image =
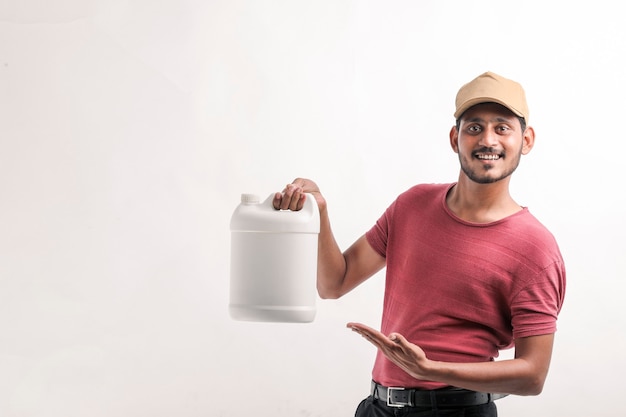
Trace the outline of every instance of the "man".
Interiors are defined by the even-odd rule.
[[[521,159],[534,146],[535,132],[527,123],[529,114],[524,91],[520,84],[488,71],[463,86],[456,96],[455,124],[449,134],[451,147],[458,156],[461,167],[457,183],[416,185],[399,196],[371,229],[342,254],[333,236],[325,200],[314,181],[297,179],[274,197],[274,208],[300,210],[308,192],[316,198],[321,217],[318,262],[318,293],[323,298],[339,298],[386,266],[386,282],[381,332],[356,322],[347,325],[379,348],[373,369],[372,394],[359,405],[356,416],[420,415],[497,416],[494,400],[506,394],[537,395],[542,391],[550,363],[557,319],[565,293],[565,268],[558,246],[552,235],[528,210],[515,202],[509,192],[510,179]],[[495,361],[499,350],[515,346],[514,359]]]

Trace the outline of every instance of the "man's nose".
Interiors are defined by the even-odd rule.
[[[489,129],[484,131],[480,138],[480,145],[487,147],[493,147],[497,145],[498,141],[498,135],[492,130]]]

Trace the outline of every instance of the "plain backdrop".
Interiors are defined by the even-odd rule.
[[[567,297],[559,322],[551,370],[542,396],[500,399],[500,416],[625,416],[622,381],[626,368],[626,318],[623,308],[625,268],[624,120],[626,28],[618,1],[573,2],[288,0],[0,0],[0,417],[201,417],[350,416],[368,390],[375,349],[344,327],[351,320],[379,327],[384,276],[380,273],[341,300],[317,302],[317,317],[311,325],[235,322],[228,316],[230,217],[242,193],[268,195],[300,176],[315,179],[326,196],[336,237],[344,249],[370,227],[397,195],[416,183],[456,181],[459,163],[448,142],[456,91],[463,84],[488,69],[520,82],[525,86],[538,142],[513,177],[511,193],[553,232],[560,244],[568,269]]]

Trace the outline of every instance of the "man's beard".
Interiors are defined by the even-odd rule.
[[[463,157],[459,154],[459,159],[462,170],[468,178],[477,183],[482,184],[488,184],[500,181],[510,176],[518,168],[521,158],[521,150],[517,154],[512,162],[512,165],[500,175],[495,177],[493,176],[487,175],[492,168],[493,167],[481,167],[480,172],[469,167],[469,164],[464,163]],[[493,151],[489,149],[484,149],[480,151],[486,152],[488,153]],[[506,154],[501,157],[506,158]]]

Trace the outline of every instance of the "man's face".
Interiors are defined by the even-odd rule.
[[[470,107],[462,117],[458,132],[455,127],[451,133],[451,143],[454,150],[458,153],[462,171],[473,181],[482,184],[494,183],[510,176],[515,170],[519,164],[521,155],[529,152],[532,145],[523,131],[517,116],[501,105],[494,103],[485,103]]]

